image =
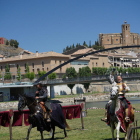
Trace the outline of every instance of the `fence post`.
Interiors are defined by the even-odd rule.
[[[13,110],[11,109],[9,110],[10,122],[9,128],[10,134],[10,140],[12,140],[12,128],[11,119],[13,115]]]
[[[82,131],[84,129],[83,116],[82,112],[83,108],[81,104],[81,113],[80,111],[81,115],[81,119],[82,127]]]

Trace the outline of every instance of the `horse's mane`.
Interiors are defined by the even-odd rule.
[[[34,96],[30,96],[25,94],[23,96],[31,101],[34,101],[35,99],[35,97]]]

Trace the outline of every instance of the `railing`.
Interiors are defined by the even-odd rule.
[[[97,75],[99,76],[84,77],[71,78],[61,79],[55,79],[42,81],[42,84],[58,84],[62,83],[60,84],[65,83],[80,83],[89,82],[96,81],[94,82],[98,81],[96,82],[101,81],[108,81],[108,76],[110,75]],[[140,73],[135,74],[137,73],[132,73],[127,75],[126,74],[122,74],[122,78],[125,80],[126,79],[130,79],[135,78],[133,79],[140,78]]]

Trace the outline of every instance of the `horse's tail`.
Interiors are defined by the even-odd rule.
[[[68,128],[70,131],[71,129],[66,121],[65,116],[64,119],[64,123],[67,129]],[[60,103],[60,105],[63,113],[63,108],[62,107]],[[62,114],[64,115],[64,113]]]
[[[71,129],[67,122],[66,123],[66,119],[64,119],[64,123],[67,129],[68,128],[70,131]]]

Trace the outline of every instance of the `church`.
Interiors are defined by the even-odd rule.
[[[100,46],[104,46],[105,48],[109,48],[123,46],[139,45],[140,45],[140,35],[138,33],[134,33],[130,32],[130,24],[127,24],[126,20],[124,24],[123,23],[121,27],[122,29],[122,33],[110,33],[104,34],[100,33],[99,36],[99,44]]]

